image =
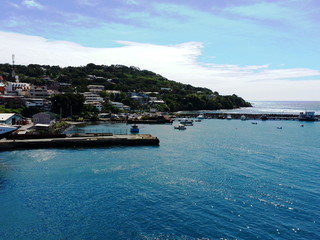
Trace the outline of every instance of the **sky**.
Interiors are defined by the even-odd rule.
[[[247,100],[301,100],[320,101],[320,0],[162,0],[0,0],[0,63],[12,63],[12,54],[15,54],[15,63],[21,65],[35,64],[69,66],[84,66],[89,63],[109,65],[118,64],[150,70],[171,80],[199,87],[205,87],[224,95],[235,94]]]

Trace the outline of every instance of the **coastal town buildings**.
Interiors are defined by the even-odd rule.
[[[39,126],[48,127],[55,123],[56,121],[56,115],[54,113],[48,112],[41,112],[36,114],[32,116],[34,126]]]
[[[0,113],[0,124],[15,125],[21,120],[22,120],[22,117],[17,114],[13,113]]]
[[[35,115],[34,120],[36,124],[45,124],[43,119],[52,119],[48,116],[44,117],[42,112],[50,112],[52,106],[51,97],[58,93],[62,94],[67,93],[81,94],[85,97],[84,105],[90,105],[96,108],[99,113],[103,113],[105,104],[109,103],[120,110],[120,112],[131,111],[130,100],[135,107],[147,104],[153,105],[160,104],[165,104],[165,102],[157,97],[156,97],[160,92],[144,92],[140,90],[134,90],[126,92],[123,92],[119,90],[105,89],[105,85],[94,84],[90,84],[84,87],[74,87],[70,82],[59,82],[50,78],[49,76],[43,74],[43,77],[35,80],[36,84],[20,82],[17,77],[15,82],[5,81],[1,77],[0,86],[0,105],[6,108],[17,109],[29,109],[33,113],[41,110],[42,115]],[[93,75],[89,75],[87,80],[93,80],[100,79],[100,77]],[[171,91],[171,89],[162,88],[158,91]],[[124,99],[126,98],[125,104],[120,101]],[[112,79],[109,79],[108,83],[112,84]],[[156,108],[152,107],[153,112],[156,112]],[[82,90],[88,90],[85,92]],[[72,109],[71,112],[72,117]]]

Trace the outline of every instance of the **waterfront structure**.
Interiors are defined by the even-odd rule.
[[[0,124],[15,125],[16,125],[18,121],[22,120],[22,117],[14,113],[0,113]]]
[[[153,136],[149,134],[121,135],[105,134],[86,134],[84,135],[67,137],[65,136],[54,138],[27,139],[9,139],[0,141],[0,151],[3,150],[29,149],[36,148],[48,148],[87,147],[102,147],[118,145],[128,146],[151,145],[157,146],[160,142],[158,138]]]
[[[41,112],[36,114],[32,116],[34,126],[43,126],[48,127],[52,125],[56,122],[56,115],[54,113],[48,112]]]
[[[305,111],[307,112],[301,112],[299,115],[299,120],[302,121],[316,121],[317,119],[315,117],[315,112],[309,112]]]

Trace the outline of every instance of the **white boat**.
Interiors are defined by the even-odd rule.
[[[197,119],[204,119],[204,115],[203,114],[199,114],[197,117]]]
[[[180,120],[180,123],[186,126],[193,126],[193,120],[189,120],[184,118]]]
[[[174,126],[174,129],[182,130],[186,130],[186,126],[182,124],[177,125],[179,126]]]
[[[232,118],[232,117],[229,113],[226,118],[227,120],[231,120]]]
[[[245,121],[247,119],[245,115],[241,115],[241,120]]]
[[[0,138],[1,138],[11,133],[12,132],[13,132],[19,128],[11,125],[4,124],[0,124]]]

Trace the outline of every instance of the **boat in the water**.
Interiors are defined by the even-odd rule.
[[[193,126],[193,120],[189,120],[189,119],[184,118],[180,120],[180,123],[186,126]]]
[[[241,120],[243,121],[247,120],[246,116],[245,115],[241,115]]]
[[[130,131],[132,133],[139,133],[139,127],[135,124],[131,126]]]
[[[205,118],[203,114],[199,114],[197,117],[197,119],[204,119]]]
[[[10,125],[4,124],[0,124],[0,138],[2,138],[17,130],[18,128],[18,127]]]
[[[182,130],[186,130],[186,126],[185,125],[180,123],[178,126],[174,126],[174,129]]]
[[[232,117],[229,113],[226,118],[227,120],[231,120],[232,118]]]

